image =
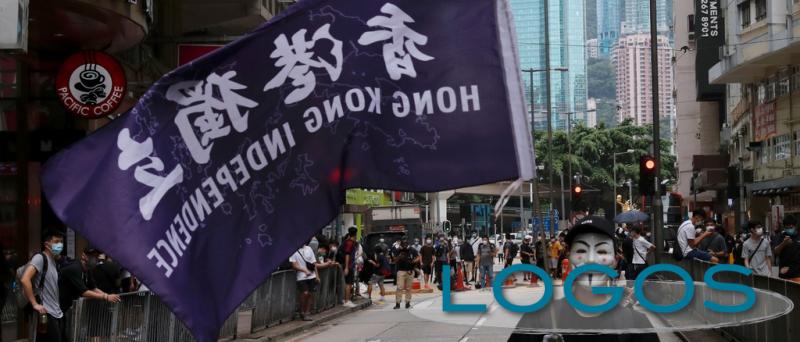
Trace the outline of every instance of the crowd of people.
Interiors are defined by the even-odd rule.
[[[757,275],[780,278],[800,283],[800,235],[797,230],[797,218],[793,215],[786,215],[780,224],[774,224],[771,232],[767,232],[763,224],[757,221],[751,221],[745,226],[740,234],[732,234],[728,232],[717,222],[707,217],[706,211],[701,210],[694,210],[689,219],[682,223],[677,232],[677,243],[673,249],[673,256],[677,259],[696,259],[713,263],[722,263],[737,264],[749,268]]]
[[[2,270],[13,278],[8,282],[19,298],[2,298],[6,300],[17,300],[18,304],[25,301],[23,309],[29,322],[33,341],[67,341],[65,315],[73,306],[74,301],[80,298],[85,298],[94,302],[118,303],[122,301],[120,293],[147,291],[145,286],[102,251],[92,247],[85,247],[76,261],[64,255],[64,237],[62,233],[53,231],[44,233],[41,251],[36,253],[18,268],[7,260]],[[91,337],[107,336],[110,331],[103,331],[104,327],[96,326],[88,332]]]

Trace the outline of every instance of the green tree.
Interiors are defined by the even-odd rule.
[[[569,138],[564,131],[553,132],[552,165],[554,172],[553,182],[556,188],[560,185],[559,172],[563,171],[565,177],[569,176],[568,171],[571,162],[573,174],[580,176],[585,189],[590,190],[582,196],[583,206],[593,211],[602,208],[609,214],[613,212],[614,153],[624,152],[630,149],[635,151],[630,154],[617,155],[616,164],[618,193],[623,193],[624,188],[620,185],[622,180],[630,179],[633,181],[634,195],[638,195],[639,157],[650,153],[652,143],[652,126],[635,126],[628,120],[615,127],[599,126],[595,128],[590,128],[580,125],[574,127]],[[670,152],[670,142],[662,138],[661,145],[661,179],[675,179],[676,175],[675,165],[676,159]],[[547,157],[548,149],[546,133],[537,132],[536,143],[537,163],[546,166],[539,176],[548,182],[550,162]],[[571,144],[572,154],[568,153],[569,148],[568,140]]]
[[[589,59],[587,67],[588,75],[588,96],[591,98],[611,100],[616,99],[616,72],[612,65],[610,60],[604,59]]]

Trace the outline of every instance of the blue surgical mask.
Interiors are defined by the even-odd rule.
[[[784,230],[787,235],[791,236],[795,236],[796,234],[797,233],[795,228],[788,228]]]
[[[53,254],[57,256],[60,255],[63,250],[63,243],[58,243],[51,245],[51,250]]]

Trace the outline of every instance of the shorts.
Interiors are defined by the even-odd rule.
[[[351,285],[355,283],[355,275],[353,270],[350,270],[346,276],[345,274],[345,283]]]
[[[428,275],[432,274],[432,269],[430,265],[431,264],[425,264],[421,266],[424,274]]]
[[[385,277],[381,275],[377,274],[373,274],[370,279],[369,282],[369,284],[380,285],[382,285],[385,279]]]
[[[684,258],[687,259],[697,259],[703,261],[711,261],[711,257],[712,257],[709,253],[696,249],[694,249],[688,253]]]
[[[309,279],[298,281],[297,284],[298,290],[301,292],[315,292],[317,287],[317,282],[316,278],[311,278],[313,279]]]
[[[549,264],[550,268],[554,269],[557,268],[558,264],[558,258],[549,258]]]

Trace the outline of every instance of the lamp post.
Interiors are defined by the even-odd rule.
[[[612,185],[614,189],[613,199],[614,207],[614,217],[616,217],[617,213],[616,207],[617,203],[616,204],[617,190],[617,182],[616,163],[616,159],[617,155],[621,155],[634,153],[635,151],[632,149],[628,149],[628,150],[624,152],[614,153],[613,156],[613,176],[614,178],[612,182]]]
[[[549,72],[551,70],[565,72],[569,69],[565,67],[555,67],[557,68],[532,69],[534,68],[524,69],[521,71],[529,74],[530,111],[531,119],[531,130],[532,138],[535,139],[535,102],[534,89],[533,74],[537,72]],[[539,214],[540,205],[539,196],[539,187],[538,172],[533,181],[532,200],[532,216],[538,218],[539,222],[543,222],[542,218]],[[552,180],[551,182],[550,195],[552,203]],[[548,98],[549,96],[549,86],[548,88]],[[549,118],[549,109],[547,112]],[[548,148],[548,154],[550,153]]]
[[[571,137],[572,115],[577,114],[576,112],[568,112],[564,113],[567,117],[567,135],[568,155],[567,153],[568,159],[568,166],[569,182],[568,180],[569,189],[572,189],[573,172],[572,167]],[[572,204],[572,192],[570,191],[569,197],[571,206]]]

